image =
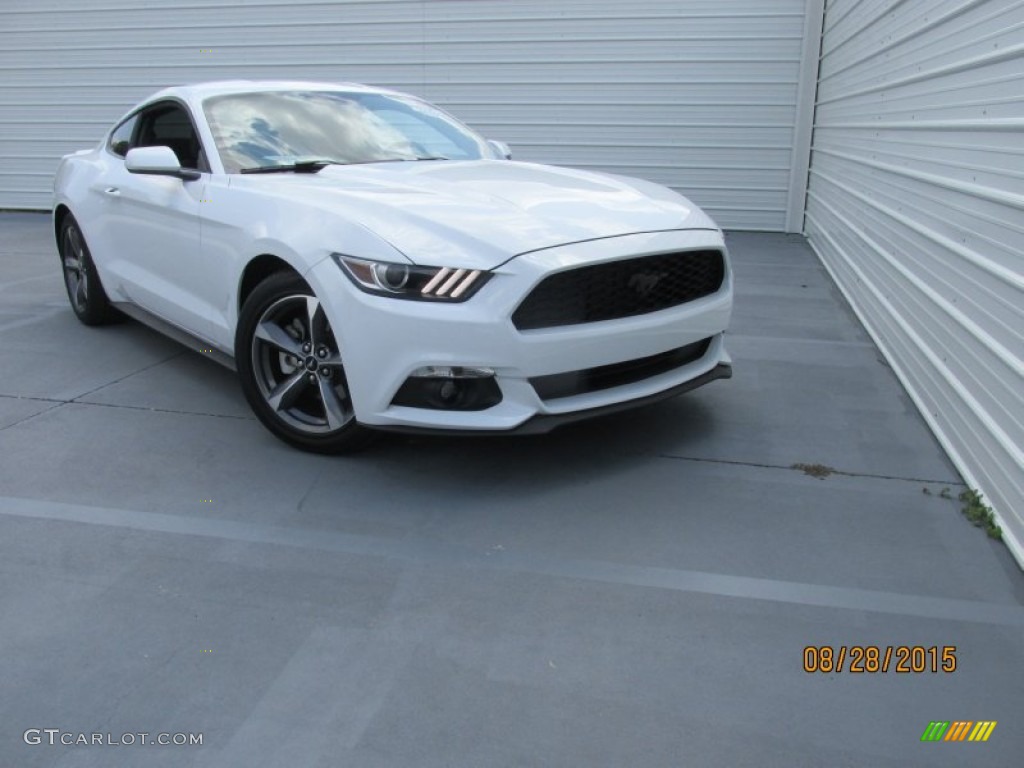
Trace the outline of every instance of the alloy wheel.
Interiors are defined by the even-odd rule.
[[[354,419],[354,412],[349,394],[340,352],[320,301],[314,295],[292,294],[278,299],[265,309],[257,321],[251,343],[252,366],[255,382],[263,399],[279,420],[304,433],[314,435],[335,432],[349,425]]]
[[[75,310],[80,314],[86,310],[88,303],[88,264],[82,239],[77,227],[72,225],[64,228],[62,242],[62,251],[64,275],[69,297]]]

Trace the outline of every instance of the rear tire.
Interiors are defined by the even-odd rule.
[[[268,277],[253,290],[242,308],[235,341],[235,357],[242,390],[254,413],[269,430],[286,443],[306,451],[329,454],[352,451],[367,444],[374,434],[356,421],[338,344],[322,306],[307,283],[292,272],[278,272]]]
[[[71,306],[78,319],[84,324],[90,326],[103,325],[120,320],[122,316],[110,303],[101,282],[84,237],[73,215],[67,212],[61,223],[58,238],[58,249],[61,260],[65,285]]]

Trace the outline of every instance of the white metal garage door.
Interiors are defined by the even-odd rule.
[[[1024,5],[1018,0],[829,0],[826,13],[807,214],[809,237],[968,482],[981,488],[1000,516],[1012,550],[1024,565],[1024,136]]]
[[[368,2],[324,2],[235,0],[3,0],[0,15],[0,208],[48,208],[52,174],[59,155],[95,143],[105,128],[139,98],[169,84],[210,79],[279,77],[360,81],[404,89],[440,103],[485,134],[511,143],[517,158],[637,175],[680,189],[704,206],[726,227],[782,230],[790,207],[790,225],[799,227],[805,175],[793,160],[806,0],[514,0],[375,0]]]

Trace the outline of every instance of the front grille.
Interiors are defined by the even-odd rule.
[[[707,351],[712,339],[708,338],[667,352],[624,362],[570,372],[534,377],[528,379],[540,398],[545,401],[602,390],[634,383],[675,369],[702,358]]]
[[[721,287],[725,273],[724,255],[720,250],[700,250],[641,257],[587,266],[556,273],[542,280],[513,313],[512,321],[518,330],[526,330],[593,322],[640,315],[676,306],[714,293]]]

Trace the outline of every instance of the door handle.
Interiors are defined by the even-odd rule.
[[[109,187],[104,190],[105,194],[111,196],[115,196],[115,197],[120,195],[120,190],[115,187]]]

